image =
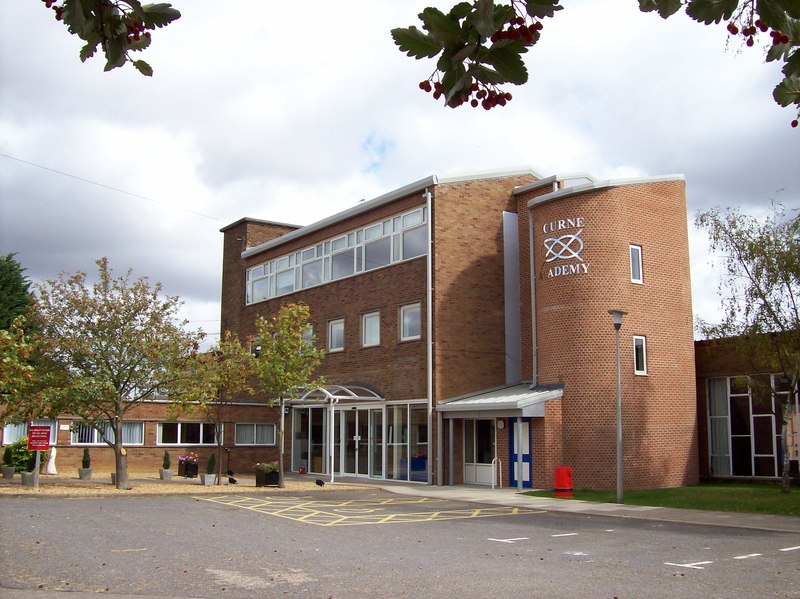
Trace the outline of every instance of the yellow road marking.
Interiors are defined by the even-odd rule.
[[[392,505],[403,506],[418,504],[441,503],[446,500],[426,498],[398,498],[374,500],[369,499],[357,500],[310,500],[284,497],[246,498],[239,496],[221,496],[213,497],[203,496],[196,499],[302,522],[322,526],[346,526],[411,522],[424,522],[543,513],[543,510],[525,509],[514,507],[496,507],[385,513]]]

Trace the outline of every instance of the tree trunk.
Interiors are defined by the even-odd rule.
[[[787,436],[789,419],[791,415],[791,403],[788,398],[783,403],[781,411],[782,415],[781,436],[781,443],[783,456],[783,460],[780,493],[789,493],[791,484],[789,442]]]
[[[115,441],[114,445],[116,480],[116,488],[122,490],[127,490],[129,487],[128,483],[127,462],[126,450],[122,444],[121,437],[122,439],[121,430],[115,432]]]

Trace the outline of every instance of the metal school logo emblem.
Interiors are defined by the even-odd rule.
[[[573,261],[573,263],[565,264],[558,263],[548,268],[548,278],[589,273],[589,264],[585,262],[582,256],[584,245],[581,238],[584,228],[584,217],[578,217],[548,222],[542,226],[543,233],[552,235],[544,239],[545,259],[546,264],[558,261]],[[573,229],[573,232],[566,232]]]

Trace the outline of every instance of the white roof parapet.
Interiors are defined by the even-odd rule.
[[[641,184],[649,184],[662,182],[685,181],[685,176],[681,174],[668,175],[649,177],[642,177],[612,180],[598,181],[593,180],[589,183],[561,189],[539,196],[535,197],[528,201],[527,206],[529,207],[571,195],[602,189]],[[514,193],[520,193],[519,188]]]
[[[417,192],[421,192],[432,185],[464,182],[468,181],[524,175],[530,175],[536,178],[541,176],[530,168],[521,168],[507,171],[489,171],[450,177],[439,177],[435,174],[419,180],[362,203],[266,242],[248,249],[241,254],[242,259],[278,246],[353,217]]]

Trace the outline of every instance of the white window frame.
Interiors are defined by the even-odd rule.
[[[275,423],[235,423],[235,439],[234,444],[237,446],[276,446],[276,440],[277,428]],[[257,433],[258,427],[270,427],[272,430],[272,443],[257,443],[258,435]],[[251,443],[240,441],[240,427],[253,427],[253,438],[255,440]]]
[[[401,306],[399,312],[399,332],[401,341],[421,340],[422,326],[422,318],[421,303],[417,301],[416,303],[408,304]],[[412,310],[417,310],[419,313],[419,333],[415,335],[406,335],[404,323],[406,313]]]
[[[156,443],[157,446],[175,447],[204,446],[217,446],[216,432],[212,442],[203,442],[203,427],[210,427],[213,431],[215,428],[215,424],[210,422],[199,422],[188,421],[184,422],[157,422]],[[200,443],[187,443],[181,442],[181,427],[188,425],[200,425]],[[164,424],[177,424],[177,442],[162,442],[162,432]],[[224,424],[220,424],[220,434],[224,439]]]
[[[73,421],[70,427],[70,445],[75,446],[106,446],[107,444],[98,430],[87,423],[83,421]],[[123,421],[123,438],[122,442],[124,446],[143,446],[145,434],[144,427],[144,421]],[[125,425],[131,427],[135,425],[139,425],[141,432],[139,436],[142,441],[133,442],[125,438]],[[91,431],[91,440],[87,442],[81,442],[76,440],[76,427],[82,427],[87,426]],[[101,423],[110,434],[113,434],[109,423]]]
[[[642,246],[632,244],[629,246],[630,252],[630,259],[631,283],[643,284],[642,252]],[[635,269],[638,269],[639,276],[635,278]]]
[[[362,336],[361,334],[362,347],[373,347],[380,346],[380,311],[373,311],[362,315]],[[373,321],[373,319],[377,321],[377,339],[373,341],[369,341],[367,337],[368,327],[369,322]]]
[[[646,336],[634,335],[633,338],[634,360],[634,374],[643,376],[648,374],[647,369],[647,355]],[[643,360],[642,369],[638,368],[637,351],[637,343],[641,341],[642,353],[642,362]]]
[[[344,351],[345,345],[345,318],[335,319],[328,322],[328,335],[327,344],[328,352],[340,352]],[[341,346],[333,346],[333,328],[341,325]]]

